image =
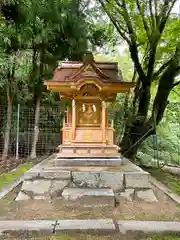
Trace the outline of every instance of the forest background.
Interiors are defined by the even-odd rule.
[[[40,156],[53,153],[60,142],[60,130],[64,116],[66,104],[61,102],[58,94],[48,92],[44,86],[44,80],[51,79],[54,70],[60,61],[71,60],[82,60],[84,55],[88,50],[92,51],[97,61],[117,61],[125,81],[134,81],[136,85],[135,91],[128,94],[119,94],[116,103],[109,113],[109,119],[113,118],[115,123],[117,144],[121,147],[124,155],[133,159],[141,164],[157,164],[157,160],[166,163],[179,164],[180,160],[180,75],[180,48],[179,41],[180,37],[179,0],[170,1],[164,0],[160,1],[122,0],[105,1],[101,0],[93,2],[89,1],[60,0],[16,0],[1,0],[0,23],[0,151],[2,165],[6,165],[8,160],[15,161],[19,158],[29,158],[34,159]]]

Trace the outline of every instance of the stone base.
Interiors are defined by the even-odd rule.
[[[100,206],[114,207],[115,205],[115,198],[114,193],[112,189],[93,189],[85,188],[87,189],[81,188],[65,188],[63,192],[62,193],[62,199],[64,204],[68,206],[69,205],[78,205],[87,207],[91,206],[102,207]]]
[[[123,165],[123,159],[119,158],[121,157],[113,158],[85,158],[81,157],[83,158],[73,158],[59,159],[58,157],[54,163],[54,166],[58,167],[67,166],[119,166]]]
[[[119,148],[119,147],[115,145],[97,144],[79,144],[76,143],[72,144],[63,144],[59,146],[59,152],[57,155],[57,159],[66,158],[71,158],[88,157],[86,158],[95,157],[104,157],[102,158],[111,157],[119,157],[119,152],[118,154]]]
[[[41,199],[62,198],[66,191],[63,189],[71,189],[72,192],[76,193],[79,188],[83,193],[86,188],[86,194],[81,198],[84,205],[86,201],[84,199],[92,198],[91,194],[92,195],[98,192],[101,192],[101,189],[106,189],[112,193],[116,193],[115,194],[118,201],[118,196],[125,198],[127,201],[134,193],[140,200],[151,201],[156,201],[155,196],[152,198],[153,192],[147,190],[151,190],[150,178],[150,174],[144,171],[140,168],[127,160],[122,164],[118,166],[109,165],[93,166],[80,165],[65,166],[61,166],[57,167],[56,163],[63,161],[70,161],[68,160],[58,160],[56,158],[50,161],[44,161],[33,168],[26,173],[24,177],[24,181],[20,192],[16,199],[17,200],[37,199]],[[72,193],[72,198],[76,198],[76,194],[74,196]],[[97,202],[96,202],[93,196],[95,206]],[[107,159],[107,163],[112,160]],[[103,194],[106,190],[102,190]],[[105,197],[103,195],[103,200]],[[108,201],[110,200],[106,199]]]

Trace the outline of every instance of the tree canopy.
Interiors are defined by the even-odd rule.
[[[179,92],[180,56],[180,20],[176,14],[172,14],[172,10],[177,0],[101,0],[90,3],[90,1],[58,0],[2,0],[0,4],[0,80],[1,108],[6,114],[1,116],[0,139],[3,143],[3,159],[7,158],[10,141],[10,133],[13,126],[13,107],[19,103],[28,107],[33,107],[32,116],[34,127],[34,133],[31,140],[32,158],[36,157],[36,147],[39,137],[39,125],[41,125],[40,112],[41,105],[47,103],[51,105],[59,101],[59,95],[47,92],[43,85],[44,79],[50,79],[58,62],[64,60],[81,60],[86,50],[92,50],[96,55],[96,59],[103,59],[105,54],[106,59],[118,61],[120,68],[123,72],[125,81],[135,81],[135,89],[131,97],[132,105],[126,116],[125,128],[123,138],[119,144],[124,155],[133,158],[136,154],[138,149],[145,139],[156,132],[160,123],[165,124],[167,119],[166,111],[176,111],[177,105],[169,106],[169,102],[175,102],[178,96],[175,92]],[[118,96],[115,113],[116,120],[120,119],[120,115],[124,102],[123,98]],[[118,50],[125,46],[124,54],[117,54]],[[117,128],[123,127],[117,123]],[[165,114],[165,121],[161,120]],[[57,115],[57,119],[61,118]]]
[[[132,157],[136,153],[139,146],[148,136],[156,132],[156,127],[161,121],[168,102],[169,95],[173,88],[177,86],[180,82],[175,80],[180,71],[180,55],[179,28],[179,20],[176,16],[172,16],[171,12],[176,0],[168,1],[169,0],[159,1],[152,0],[148,1],[136,0],[99,0],[102,8],[109,18],[121,38],[128,44],[129,50],[134,67],[136,86],[134,92],[134,98],[133,102],[134,108],[133,115],[127,124],[124,136],[121,143],[122,152],[127,156]],[[157,91],[155,97],[151,100],[151,87],[154,81],[156,81]],[[153,100],[153,106],[149,115],[150,103]]]
[[[103,31],[101,27],[96,27],[92,21],[87,20],[83,11],[85,2],[72,0],[68,1],[50,0],[51,1],[39,0],[16,0],[3,0],[0,4],[1,8],[0,36],[0,87],[2,103],[2,109],[7,100],[7,111],[6,120],[3,115],[4,123],[0,132],[5,134],[2,138],[4,142],[3,159],[6,159],[8,154],[8,147],[10,143],[10,132],[12,125],[12,113],[14,104],[20,103],[31,107],[35,105],[34,114],[34,136],[32,140],[32,149],[31,154],[32,158],[36,158],[36,146],[38,139],[39,131],[40,103],[51,102],[55,102],[60,99],[58,94],[48,94],[43,84],[44,80],[51,78],[58,61],[69,59],[70,60],[81,60],[88,48],[88,42],[92,42],[93,45],[101,45],[105,38],[105,34],[102,36]]]

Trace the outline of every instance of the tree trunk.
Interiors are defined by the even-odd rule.
[[[37,83],[36,82],[34,92],[36,108],[35,111],[35,116],[34,131],[32,145],[30,157],[31,159],[35,159],[37,156],[36,157],[36,152],[37,144],[39,136],[39,127],[40,109],[40,102],[41,96],[43,89],[42,74],[43,76],[43,68],[44,52],[43,45],[42,43],[42,47],[40,50],[40,64],[39,75]],[[36,49],[34,49],[33,52],[33,56],[32,60],[33,66],[33,74],[36,70],[37,66],[36,52],[37,53]]]
[[[171,91],[173,87],[175,77],[177,73],[177,67],[179,63],[176,60],[176,58],[173,58],[168,67],[164,72],[160,78],[156,95],[153,104],[153,108],[151,116],[147,121],[147,113],[150,101],[150,96],[148,88],[142,93],[140,93],[139,100],[138,110],[137,114],[130,118],[126,125],[124,135],[120,144],[121,149],[121,153],[125,156],[132,159],[136,156],[138,149],[143,141],[149,136],[156,133],[156,128],[158,124],[159,124],[163,117],[164,112],[168,103],[168,98]]]
[[[15,57],[14,55],[14,60],[12,65],[12,69],[8,69],[7,78],[7,87],[6,85],[7,93],[7,119],[5,131],[4,140],[4,147],[2,157],[2,164],[5,166],[3,167],[7,167],[6,164],[6,160],[8,156],[9,146],[10,139],[10,135],[12,119],[12,107],[13,97],[12,84],[15,83],[15,68],[16,64]]]
[[[39,136],[39,126],[40,110],[40,97],[38,97],[36,101],[35,119],[34,130],[33,139],[31,151],[30,157],[31,159],[35,159],[37,157],[36,154],[36,148]]]
[[[133,125],[132,121],[130,124],[131,125],[126,124],[124,135],[120,144],[121,151],[122,155],[128,158],[134,159],[137,153],[138,148],[139,148],[142,143],[148,136],[152,135],[155,131],[154,127],[153,122],[148,121],[143,124],[143,125],[139,123]]]
[[[12,101],[11,97],[9,93],[9,92],[8,90],[7,97],[7,119],[5,132],[4,141],[4,146],[2,158],[2,161],[5,161],[7,159],[8,155],[9,146],[10,136],[11,125],[12,111]]]

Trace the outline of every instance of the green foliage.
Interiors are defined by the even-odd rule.
[[[58,61],[67,60],[82,60],[83,56],[87,49],[88,41],[101,46],[107,39],[107,34],[105,34],[102,25],[97,26],[91,21],[87,20],[82,7],[85,1],[66,1],[52,0],[48,1],[42,0],[37,1],[35,0],[16,0],[2,0],[0,4],[0,73],[0,92],[1,96],[0,103],[0,107],[3,114],[0,115],[1,119],[0,132],[0,144],[4,139],[4,134],[7,115],[6,107],[7,97],[11,100],[13,107],[12,121],[11,128],[11,140],[10,145],[14,140],[16,132],[17,115],[17,104],[21,104],[21,108],[25,109],[24,116],[25,120],[20,127],[20,131],[24,132],[21,137],[22,140],[27,139],[29,118],[33,126],[34,122],[35,111],[31,109],[34,108],[38,99],[41,98],[41,104],[48,104],[53,107],[59,99],[59,95],[47,91],[44,86],[44,79],[51,79],[53,72],[57,65]],[[53,111],[50,106],[49,111],[41,106],[40,121],[40,130],[50,128],[50,132],[54,134],[53,140],[48,138],[47,131],[45,133],[40,131],[40,138],[38,144],[45,140],[49,139],[49,148],[54,149],[59,141],[59,128],[62,123],[63,114],[62,105],[61,110]],[[27,111],[28,107],[30,108],[29,113]],[[32,131],[34,126],[30,127]],[[87,12],[91,13],[91,9]]]
[[[140,148],[139,151],[145,153],[143,154],[147,154],[153,158],[158,159],[165,162],[165,163],[180,164],[180,122],[179,118],[180,110],[180,99],[179,95],[177,98],[171,94],[169,104],[167,107],[163,120],[160,124],[157,129],[157,144],[155,140],[151,135],[148,139],[147,138]],[[147,163],[149,158],[147,156],[146,159],[148,159],[144,162]],[[141,159],[143,158],[139,157],[139,153],[138,152],[137,156]]]
[[[178,76],[180,69],[179,29],[179,17],[171,15],[171,11],[176,1],[154,1],[153,4],[149,1],[138,0],[115,1],[109,1],[99,0],[103,10],[107,15],[119,35],[127,44],[129,48],[131,58],[133,62],[136,74],[134,78],[136,85],[134,93],[133,107],[133,112],[129,116],[124,135],[120,144],[121,150],[124,155],[127,151],[128,153],[126,157],[134,158],[141,143],[147,138],[148,134],[144,133],[154,134],[156,127],[161,121],[165,112],[170,92],[172,92],[174,87],[180,83],[176,77]],[[176,138],[174,134],[174,138],[169,139],[166,135],[167,140],[172,142],[172,148],[176,147]],[[153,125],[155,126],[153,130]]]
[[[33,167],[33,164],[31,163],[25,163],[23,164],[14,171],[12,172],[4,173],[0,175],[0,190],[1,190],[7,186],[7,185],[12,183],[20,177],[24,175],[23,174],[27,171],[32,167]]]
[[[149,168],[147,169],[152,175],[153,176],[158,180],[166,185],[174,192],[178,194],[180,194],[180,178],[177,174],[177,176],[161,169],[153,168]]]

